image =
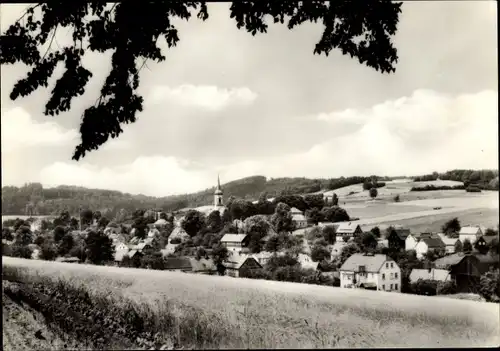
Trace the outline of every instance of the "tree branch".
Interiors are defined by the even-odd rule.
[[[53,31],[53,33],[51,39],[49,43],[49,45],[46,50],[41,60],[43,61],[43,60],[47,54],[51,47],[53,41],[59,24],[57,24]]]

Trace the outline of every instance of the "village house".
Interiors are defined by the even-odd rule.
[[[456,245],[459,240],[458,238],[450,238],[443,233],[438,233],[438,235],[445,245],[445,253],[447,254],[451,254],[455,253],[456,249]]]
[[[356,236],[361,235],[363,232],[359,224],[351,222],[319,222],[317,227],[323,228],[329,226],[333,227],[335,229],[336,233],[338,239],[346,236],[352,239]]]
[[[426,254],[431,250],[442,252],[444,253],[446,247],[442,240],[438,237],[427,236],[423,236],[419,241],[415,247],[416,255],[418,259],[423,259]]]
[[[180,226],[176,227],[175,227],[169,237],[169,241],[170,243],[172,239],[177,239],[183,242],[187,241],[190,237],[188,233]]]
[[[350,256],[340,268],[341,288],[361,288],[375,290],[401,292],[401,272],[400,268],[394,260],[387,255],[366,253],[366,254],[357,253]]]
[[[422,237],[435,237],[438,235],[431,233],[411,233],[406,237],[405,242],[405,249],[406,251],[415,250],[416,246]]]
[[[410,235],[410,231],[409,229],[399,228],[393,228],[391,232],[387,238],[386,239],[388,240],[389,248],[394,249],[398,248],[401,249],[405,249],[406,245],[406,238]]]
[[[449,270],[451,278],[456,284],[458,292],[473,293],[477,293],[479,286],[480,276],[492,269],[499,267],[499,256],[486,255],[474,253],[472,254],[456,253],[436,260],[433,264],[435,268]]]
[[[239,252],[248,251],[247,246],[249,237],[245,234],[230,234],[228,233],[223,236],[220,241],[221,244],[228,249],[229,252]]]
[[[225,268],[225,275],[233,277],[240,277],[243,270],[250,270],[259,269],[263,267],[258,263],[256,259],[249,255],[241,253],[233,253],[222,263]]]
[[[444,282],[451,281],[451,276],[449,270],[441,269],[431,268],[429,269],[412,269],[409,277],[410,283],[414,283],[421,279],[424,280],[432,280]]]
[[[481,226],[463,226],[465,227],[461,227],[459,234],[459,239],[463,244],[466,239],[468,239],[473,245],[475,243],[477,239],[483,235],[483,233],[480,227]]]
[[[295,225],[296,229],[306,228],[308,224],[307,225],[307,220],[303,213],[301,211],[294,207],[292,207],[290,211],[290,212],[292,216],[292,221]]]
[[[253,254],[252,257],[256,259],[258,263],[262,266],[264,266],[269,260],[273,255],[273,253],[265,251],[261,251],[261,252],[257,254]]]

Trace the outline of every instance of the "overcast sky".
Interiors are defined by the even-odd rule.
[[[395,42],[399,57],[395,75],[382,74],[334,51],[329,57],[313,55],[313,49],[322,32],[321,24],[305,24],[290,32],[285,26],[271,24],[268,33],[255,36],[236,28],[235,22],[229,18],[229,3],[209,4],[210,17],[205,23],[195,18],[178,25],[181,40],[176,48],[164,52],[167,58],[162,64],[149,63],[141,72],[140,93],[145,97],[145,106],[136,123],[126,126],[121,137],[90,153],[79,162],[70,160],[74,149],[79,142],[78,128],[82,111],[95,101],[103,80],[109,72],[109,55],[87,53],[83,64],[94,73],[85,95],[73,101],[73,110],[56,117],[43,116],[43,110],[52,86],[13,102],[8,98],[13,84],[28,71],[23,65],[1,66],[1,111],[2,185],[21,185],[26,182],[40,182],[46,186],[65,184],[108,189],[159,196],[195,191],[213,186],[219,171],[222,183],[251,175],[323,177],[420,174],[457,168],[498,168],[497,37],[497,6],[495,1],[404,2]],[[21,4],[1,4],[1,32],[20,16],[26,6]],[[61,30],[56,37],[56,45],[64,46],[69,30]]]

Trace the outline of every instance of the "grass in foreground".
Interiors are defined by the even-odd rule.
[[[91,296],[103,296],[115,306],[136,310],[152,332],[172,337],[183,347],[228,348],[320,348],[343,347],[433,347],[492,346],[498,345],[499,312],[496,304],[431,297],[325,287],[300,284],[197,275],[183,273],[104,267],[4,258],[3,267],[25,268],[24,280],[49,279],[60,279],[68,286],[74,289],[84,286]]]

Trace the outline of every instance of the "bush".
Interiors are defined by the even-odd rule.
[[[432,280],[426,280],[420,279],[416,282],[411,284],[411,290],[414,294],[421,295],[433,296],[437,294],[438,281]]]
[[[443,295],[456,294],[457,292],[457,287],[454,281],[447,281],[445,282],[439,282],[437,285],[437,289],[436,291],[437,295]]]
[[[15,244],[11,246],[11,256],[20,258],[31,259],[32,257],[32,250],[27,246],[16,244]]]
[[[497,268],[495,271],[491,271],[486,273],[481,276],[480,281],[479,294],[483,297],[489,302],[500,302],[500,286],[499,271]]]
[[[331,256],[330,252],[327,248],[323,246],[315,245],[311,250],[311,259],[315,262],[319,262],[325,260],[330,260]]]
[[[481,192],[481,189],[479,187],[470,185],[466,188],[466,192],[472,192],[476,193],[477,192]]]
[[[393,198],[394,202],[400,202],[400,197],[401,196],[397,195]]]
[[[54,260],[57,256],[57,248],[53,244],[49,242],[44,242],[41,246],[39,258],[43,260]]]

